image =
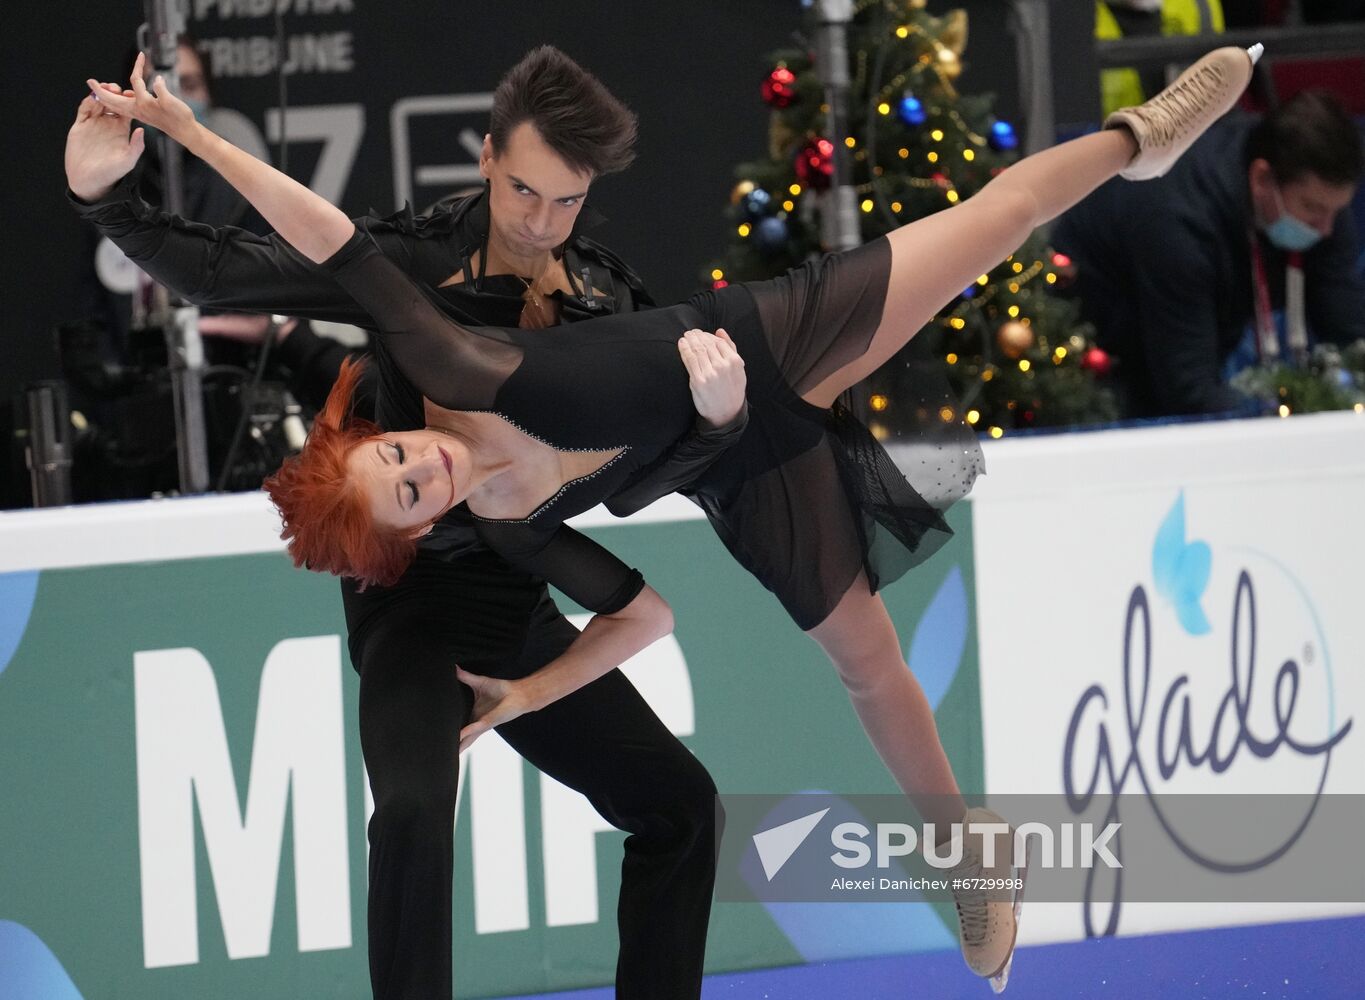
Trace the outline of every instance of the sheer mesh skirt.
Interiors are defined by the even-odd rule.
[[[798,626],[807,631],[822,622],[863,572],[873,593],[934,554],[952,534],[942,514],[969,490],[984,464],[975,435],[961,418],[939,360],[917,353],[915,341],[898,359],[910,368],[896,401],[897,425],[880,430],[881,441],[854,414],[848,393],[828,411],[805,402],[801,396],[865,352],[881,322],[890,265],[890,244],[883,238],[849,252],[823,256],[770,281],[744,284],[700,295],[691,301],[713,325],[728,330],[746,364],[751,419],[744,435],[691,490],[731,554],[776,595]]]

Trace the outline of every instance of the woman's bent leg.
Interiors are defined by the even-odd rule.
[[[960,822],[966,807],[939,737],[931,705],[902,655],[896,630],[879,595],[871,594],[865,576],[860,575],[828,617],[808,633],[819,643],[834,664],[854,708],[872,744],[905,794],[912,799],[924,822],[933,822],[940,831],[947,830],[949,824]]]
[[[1017,162],[963,203],[901,227],[887,236],[891,249],[890,275],[881,321],[865,354],[836,371],[802,396],[814,405],[829,406],[842,393],[884,364],[961,291],[1020,247],[1035,228],[1061,214],[1114,176],[1131,161],[1138,147],[1129,132],[1120,128],[1080,137]]]

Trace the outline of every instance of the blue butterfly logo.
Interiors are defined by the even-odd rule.
[[[1200,603],[1208,584],[1211,567],[1211,548],[1203,541],[1187,542],[1183,490],[1158,530],[1153,547],[1152,564],[1156,592],[1172,605],[1183,628],[1191,635],[1204,635],[1212,630]]]
[[[40,571],[27,571],[0,574],[0,675],[8,667],[23,638],[35,604],[36,592],[40,575]]]
[[[0,920],[0,969],[4,970],[4,977],[0,984],[0,996],[10,1000],[29,998],[35,1000],[82,1000],[82,995],[65,969],[46,944],[29,928],[10,920]]]

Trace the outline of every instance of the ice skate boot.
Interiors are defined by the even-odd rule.
[[[979,830],[978,824],[1004,824],[1004,820],[992,811],[979,807],[969,809],[962,821],[964,833],[972,831],[963,842],[962,860],[949,871],[959,923],[961,951],[968,967],[977,975],[988,979],[995,994],[1003,992],[1008,982],[1023,899],[1023,882],[1027,875],[1027,855],[1018,869],[1013,866],[1013,827],[1008,834],[992,834],[995,847],[993,865],[986,867],[983,857],[983,837],[989,835]],[[1018,879],[1018,889],[988,889],[975,885],[971,879]]]
[[[1138,143],[1139,151],[1120,175],[1128,180],[1144,180],[1162,176],[1204,131],[1233,107],[1251,79],[1253,68],[1263,51],[1263,45],[1257,44],[1248,49],[1225,47],[1210,52],[1186,70],[1169,86],[1142,105],[1116,110],[1105,119],[1104,128],[1127,127]]]

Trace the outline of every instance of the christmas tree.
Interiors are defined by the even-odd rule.
[[[925,0],[859,0],[848,28],[849,79],[846,146],[863,242],[970,197],[1018,157],[1015,128],[991,114],[992,97],[961,96],[955,88],[968,35],[965,11],[934,17],[924,11]],[[1109,421],[1116,417],[1115,399],[1096,379],[1108,372],[1110,358],[1092,342],[1090,328],[1077,324],[1077,306],[1049,292],[1066,278],[1070,262],[1049,249],[1037,233],[1025,245],[949,303],[915,339],[931,338],[930,348],[942,362],[969,424],[994,437],[1016,429]],[[829,248],[821,243],[821,215],[829,212],[836,138],[828,134],[829,111],[814,55],[804,48],[774,53],[760,96],[772,108],[767,159],[739,165],[729,208],[733,237],[721,260],[706,268],[712,285],[772,277]],[[897,388],[911,362],[897,359],[869,379],[854,406],[867,412],[874,434],[898,423]]]

